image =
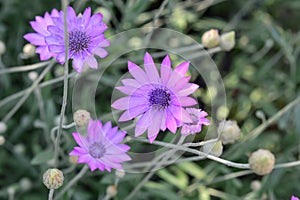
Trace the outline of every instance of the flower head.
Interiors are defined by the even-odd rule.
[[[103,17],[102,14],[98,13],[92,16],[91,15],[91,8],[86,8],[83,14],[77,16],[73,8],[68,6],[67,13],[67,22],[68,36],[69,46],[68,44],[69,52],[68,59],[73,59],[73,66],[76,71],[80,73],[83,69],[84,62],[91,68],[96,69],[98,68],[98,63],[93,54],[95,54],[102,58],[106,57],[108,54],[106,50],[102,47],[106,47],[110,45],[109,41],[106,39],[103,33],[107,28],[106,24],[102,21]],[[59,13],[59,17],[53,18],[54,25],[49,25],[47,29],[51,34],[45,38],[46,42],[49,46],[49,51],[55,54],[58,62],[63,63],[65,62],[65,52],[64,23],[64,13]]]
[[[291,198],[291,200],[299,200],[299,198],[297,198],[297,197],[293,195]]]
[[[78,163],[87,163],[92,171],[98,168],[99,170],[104,171],[104,170],[111,171],[111,168],[122,169],[121,163],[132,159],[125,153],[131,148],[125,144],[119,144],[125,138],[126,132],[122,131],[118,131],[118,127],[112,127],[111,122],[107,122],[104,126],[100,120],[90,120],[87,130],[88,135],[86,138],[78,133],[73,133],[73,136],[76,142],[79,146],[74,148],[74,150],[70,152],[70,155],[78,156]]]
[[[37,32],[35,33],[29,33],[24,35],[24,38],[32,44],[39,47],[36,48],[36,53],[40,54],[40,60],[47,60],[50,58],[55,56],[55,54],[50,52],[48,48],[48,44],[46,43],[45,38],[46,37],[50,35],[50,32],[46,28],[50,25],[54,25],[53,18],[53,17],[57,17],[59,16],[59,12],[55,9],[53,9],[50,15],[47,11],[44,16],[45,17],[36,16],[35,21],[31,21],[30,23],[32,28]]]
[[[128,96],[116,100],[112,105],[113,108],[126,111],[119,118],[120,122],[128,121],[139,116],[135,129],[135,136],[139,136],[148,130],[148,138],[151,144],[155,140],[160,130],[164,131],[168,129],[173,133],[175,133],[178,127],[185,123],[194,123],[191,117],[184,107],[196,105],[198,101],[188,96],[197,90],[199,86],[197,84],[189,83],[190,76],[185,76],[186,73],[189,67],[189,62],[184,62],[180,64],[173,70],[171,67],[171,62],[169,56],[166,56],[162,62],[159,74],[150,54],[146,53],[144,57],[144,65],[145,71],[135,64],[129,61],[128,64],[129,73],[134,77],[121,80],[124,86],[117,87],[117,89]]]
[[[63,185],[64,177],[62,171],[56,168],[50,168],[52,169],[48,169],[43,175],[43,182],[45,186],[49,189],[57,189]]]
[[[207,112],[200,110],[202,109],[190,108],[186,108],[187,113],[188,112],[192,119],[192,123],[189,123],[183,124],[181,131],[182,134],[185,135],[189,134],[193,134],[201,132],[202,128],[202,125],[209,125],[210,123],[210,121],[208,119],[204,118],[208,115]]]
[[[251,154],[248,160],[250,167],[254,172],[255,173],[259,175],[265,175],[271,173],[274,167],[275,162],[275,158],[273,154],[268,150],[263,149],[259,149]]]

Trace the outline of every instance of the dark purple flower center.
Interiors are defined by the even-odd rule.
[[[171,99],[170,94],[167,89],[158,88],[154,88],[156,89],[151,90],[149,94],[149,102],[150,106],[151,106],[158,109],[163,109],[167,108],[170,104]]]
[[[84,51],[88,48],[90,43],[90,39],[89,35],[85,32],[77,30],[75,30],[69,33],[69,47],[70,51],[74,53],[78,53]]]
[[[103,156],[105,152],[106,151],[104,146],[100,143],[93,143],[93,144],[89,146],[89,151],[90,155],[94,158],[99,158],[103,157]]]

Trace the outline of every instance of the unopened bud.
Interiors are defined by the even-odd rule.
[[[35,56],[35,52],[36,48],[34,45],[27,43],[29,44],[24,45],[23,49],[22,58],[26,59],[29,58],[33,57]]]
[[[23,191],[27,191],[30,190],[32,186],[32,181],[31,183],[30,179],[26,178],[23,178],[21,179],[19,185],[20,183],[20,187]]]
[[[0,134],[5,133],[7,129],[6,123],[2,122],[0,122]]]
[[[5,142],[5,137],[1,135],[0,138],[0,146],[4,144]]]
[[[6,47],[3,41],[0,40],[0,55],[4,54],[6,50]]]
[[[257,180],[255,180],[251,182],[251,188],[253,191],[257,191],[261,189],[261,182]]]
[[[48,169],[43,175],[43,182],[45,186],[49,189],[57,189],[62,186],[64,179],[63,173],[58,169],[54,168],[50,168],[52,169]]]
[[[269,150],[259,149],[251,154],[248,161],[251,169],[257,174],[260,175],[265,175],[271,173],[272,169],[273,170],[275,162],[275,158],[274,156]]]
[[[223,148],[222,141],[218,141],[216,142],[206,143],[202,148],[202,150],[203,152],[217,157],[221,156],[223,152]]]
[[[111,197],[114,197],[117,193],[117,187],[115,185],[111,185],[109,186],[108,186],[106,190],[106,194]]]
[[[234,31],[230,31],[232,32],[225,33],[221,35],[220,40],[220,46],[223,50],[228,51],[230,51],[235,45],[235,33]]]
[[[125,175],[125,171],[117,170],[115,172],[116,177],[118,177],[120,179],[124,177]]]
[[[220,137],[223,144],[233,143],[240,138],[241,134],[241,132],[236,122],[237,121],[226,120],[228,121],[223,121],[219,124],[218,131],[221,135],[221,137]]]
[[[38,75],[38,73],[34,71],[32,71],[28,73],[28,77],[31,81],[35,81],[37,79]]]
[[[220,38],[218,30],[214,29],[212,29],[210,30],[205,32],[202,36],[202,43],[204,47],[208,48],[212,48],[218,46],[220,41]]]
[[[89,112],[85,110],[78,110],[74,113],[73,118],[77,126],[84,126],[88,124],[90,120],[91,117]]]

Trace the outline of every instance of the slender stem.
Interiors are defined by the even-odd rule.
[[[57,127],[53,127],[51,130],[50,135],[54,143],[55,144],[57,136],[55,138],[55,132],[57,132],[57,131],[59,127],[60,126],[55,126]],[[64,129],[68,129],[74,127],[75,127],[75,122],[72,123],[67,125],[62,125],[63,130]],[[55,151],[58,151],[58,148],[56,148]],[[58,154],[58,152],[54,153],[57,154]]]
[[[49,191],[48,200],[53,200],[53,197],[55,189],[50,189]]]
[[[38,85],[39,83],[49,71],[53,66],[54,65],[54,61],[53,61],[49,63],[47,67],[33,83],[29,89],[27,90],[26,91],[24,95],[14,107],[9,111],[5,117],[4,116],[3,122],[5,122],[5,123],[11,119],[11,118],[25,102],[28,98],[30,95]]]
[[[10,68],[0,70],[0,75],[2,74],[6,74],[10,73],[19,72],[27,71],[37,69],[48,65],[53,61],[44,61],[46,62],[41,62],[29,65],[13,67],[8,67]]]
[[[270,118],[264,123],[257,127],[242,140],[244,142],[255,138],[261,134],[265,129],[279,119],[287,112],[292,108],[299,103],[300,103],[300,96],[295,99],[295,100],[291,102],[274,115]]]
[[[274,169],[287,168],[291,167],[298,166],[300,165],[300,160],[296,161],[286,163],[278,164],[274,166]]]
[[[61,198],[64,194],[66,192],[81,178],[82,178],[85,173],[87,172],[88,168],[88,167],[86,164],[77,175],[56,195],[58,196],[55,196],[54,200],[57,200]]]
[[[68,1],[62,0],[61,3],[62,3],[62,7],[64,14],[64,32],[65,50],[65,54],[64,73],[64,79],[63,98],[62,105],[60,115],[60,120],[57,137],[56,136],[55,149],[55,165],[58,165],[58,152],[60,151],[58,151],[60,140],[61,135],[62,133],[62,129],[63,121],[65,113],[67,101],[68,87],[68,61],[69,41],[68,36],[67,17],[67,11]]]

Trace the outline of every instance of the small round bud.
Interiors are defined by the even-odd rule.
[[[14,145],[13,150],[14,148],[15,153],[19,154],[23,154],[25,151],[25,146],[21,143]]]
[[[219,124],[218,131],[221,135],[221,140],[223,144],[233,143],[240,138],[241,134],[241,132],[236,122],[237,121],[233,121],[229,120],[227,121],[223,121]]]
[[[261,182],[257,180],[255,180],[251,182],[251,186],[250,186],[253,191],[257,191],[260,190],[261,186]]]
[[[36,48],[34,45],[27,43],[29,44],[24,45],[23,50],[23,52],[22,57],[26,59],[29,58],[33,57],[35,56],[35,52]]]
[[[109,186],[108,186],[106,190],[106,194],[111,197],[114,197],[117,193],[117,187],[115,185],[111,185]]]
[[[115,172],[116,177],[118,177],[120,179],[124,177],[125,175],[125,171],[117,170]]]
[[[9,186],[7,189],[7,191],[10,196],[14,196],[15,192],[16,192],[16,188],[13,186]]]
[[[235,33],[234,31],[230,31],[232,32],[225,33],[221,35],[220,40],[220,46],[223,50],[228,51],[230,51],[235,45]]]
[[[1,135],[0,138],[0,146],[4,144],[5,142],[5,137]]]
[[[5,133],[7,129],[7,127],[6,123],[2,122],[0,122],[0,134]]]
[[[0,55],[4,54],[6,50],[6,47],[3,41],[0,40]]]
[[[208,48],[212,48],[218,46],[220,41],[220,38],[218,30],[214,29],[212,29],[210,30],[205,32],[202,36],[202,43],[204,47]]]
[[[28,73],[28,77],[31,81],[35,81],[37,79],[38,75],[38,73],[34,71],[32,71]]]
[[[223,148],[222,141],[216,141],[218,142],[213,142],[205,144],[202,148],[202,150],[203,152],[217,157],[221,156],[223,152]]]
[[[78,162],[78,156],[71,156],[73,155],[69,156],[69,162],[73,165],[77,164]]]
[[[57,127],[59,125],[60,121],[60,115],[57,115],[54,119],[54,123]],[[66,116],[64,116],[63,120],[63,124],[66,124],[67,120]]]
[[[62,186],[64,179],[63,173],[58,169],[54,168],[49,168],[43,175],[43,182],[45,186],[49,189],[57,189]]]
[[[30,190],[32,187],[32,181],[31,183],[30,179],[26,178],[23,178],[20,180],[20,184],[19,182],[21,190],[26,191]]]
[[[73,118],[77,126],[84,126],[88,124],[90,120],[91,117],[89,112],[85,110],[78,110],[74,113]]]
[[[273,169],[275,163],[275,159],[274,155],[268,150],[260,149],[251,154],[248,161],[251,169],[257,174],[260,175],[265,175],[270,173]]]

